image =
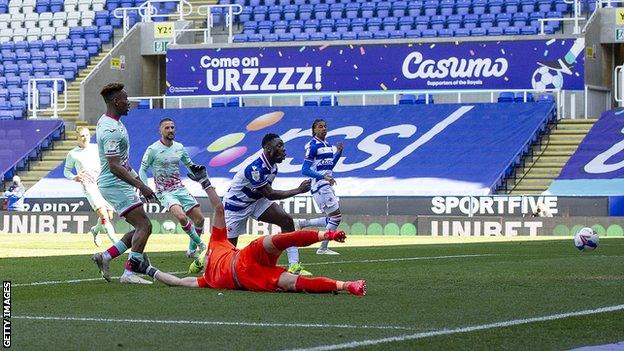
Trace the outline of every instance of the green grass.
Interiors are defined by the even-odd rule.
[[[343,248],[339,257],[318,257],[309,249],[301,250],[301,256],[315,274],[340,279],[365,278],[368,282],[368,295],[360,299],[346,294],[322,295],[171,288],[158,283],[151,286],[129,286],[97,280],[77,283],[13,287],[12,301],[13,347],[17,350],[81,350],[234,349],[281,349],[302,348],[413,334],[428,331],[478,325],[624,304],[624,240],[604,239],[596,252],[579,253],[569,241],[547,241]],[[360,348],[375,350],[440,349],[491,350],[495,349],[558,350],[624,341],[624,311],[610,312],[478,331],[379,344]],[[0,259],[0,274],[3,280],[12,280],[13,285],[41,281],[94,278],[98,275],[88,256],[58,256],[54,257]],[[133,323],[125,322],[26,320],[19,316],[85,317],[90,318],[205,321],[285,324],[260,326]],[[152,253],[152,263],[165,271],[184,271],[189,263],[180,252]],[[322,265],[326,261],[352,261],[474,254],[490,256],[385,262],[359,262]],[[112,267],[112,272],[121,273],[123,260],[117,260]],[[401,327],[405,329],[374,329],[361,326]],[[316,326],[292,326],[292,324],[320,324]],[[346,328],[331,327],[338,324],[351,326]]]

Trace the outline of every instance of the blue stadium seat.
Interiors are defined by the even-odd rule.
[[[461,15],[466,15],[469,13],[471,5],[471,1],[469,0],[457,0],[456,3],[456,14]]]
[[[407,12],[407,16],[412,17],[420,16],[423,10],[423,3],[420,1],[409,1],[408,4]]]
[[[447,25],[447,28],[455,30],[461,27],[462,20],[463,20],[461,15],[451,15],[447,17],[446,21]]]
[[[452,37],[454,36],[454,32],[453,29],[440,29],[438,32],[438,37]]]
[[[471,35],[470,29],[464,28],[457,28],[459,29],[455,29],[454,32],[456,37],[467,37]]]
[[[314,7],[314,15],[317,20],[326,19],[329,10],[329,6],[328,4],[320,3],[321,4],[316,4]]]
[[[312,19],[310,20],[305,21],[304,28],[304,32],[308,33],[309,34],[318,32],[319,20],[315,19]]]
[[[353,32],[345,32],[343,33],[342,34],[342,40],[356,40],[357,38],[357,33]]]
[[[387,2],[378,2],[375,7],[376,15],[379,18],[384,18],[389,16],[390,9],[391,7],[391,3]]]
[[[521,3],[522,12],[529,13],[534,12],[535,10],[535,0],[522,0]]]
[[[512,25],[515,27],[523,27],[523,26],[527,25],[528,19],[528,15],[524,13],[514,13],[512,19]]]
[[[372,32],[378,31],[381,30],[382,20],[379,18],[368,18],[366,22],[366,30]]]
[[[376,31],[378,32],[373,32],[373,38],[376,39],[388,39],[389,37],[389,32],[385,31]]]
[[[314,97],[307,97],[304,99],[304,103],[303,106],[319,106],[319,103],[318,98]]]
[[[475,14],[468,14],[463,17],[463,27],[468,29],[472,29],[477,27],[477,23],[479,20],[479,16]],[[484,25],[483,16],[485,16],[486,15],[481,15],[481,26],[483,29]],[[490,20],[489,25],[491,28],[493,20],[489,19]],[[487,18],[485,23],[487,23],[488,19]]]
[[[342,18],[344,19],[339,19],[335,21],[335,31],[341,33],[343,33],[349,31],[350,23],[351,22],[350,19]]]
[[[444,29],[446,22],[446,16],[439,15],[435,15],[437,16],[434,16],[429,19],[429,23],[431,23],[431,29],[440,30],[440,29]]]
[[[212,107],[226,107],[226,98],[217,97],[212,99]]]
[[[102,42],[103,43],[107,43],[111,42],[112,37],[113,33],[113,27],[109,25],[105,26],[103,26],[99,27],[99,38]]]
[[[72,27],[74,28],[70,28],[69,37],[71,40],[76,39],[83,38],[84,33],[84,29],[81,27]]]
[[[408,4],[404,1],[399,0],[401,1],[396,1],[392,3],[392,13],[393,17],[402,17],[406,15],[407,5]]]
[[[293,20],[289,22],[288,27],[288,32],[290,33],[297,34],[302,32],[303,30],[304,22],[301,20]]]
[[[288,24],[288,23],[289,22],[280,20],[273,23],[273,32],[276,34],[282,34],[287,32]]]
[[[437,37],[438,31],[434,29],[427,29],[422,31],[422,37],[425,38]]]
[[[537,29],[535,27],[529,26],[523,26],[522,28],[521,26],[520,33],[522,35],[537,35],[538,33]]]
[[[415,95],[411,94],[402,94],[399,100],[399,104],[402,105],[410,104],[411,105],[415,104],[416,100],[416,99]]]
[[[436,0],[427,0],[424,4],[424,15],[428,16],[432,16],[437,15],[438,11],[439,2]]]
[[[343,13],[345,8],[345,5],[341,3],[333,3],[335,4],[331,4],[329,10],[331,20],[332,19],[338,19],[343,17]]]
[[[334,20],[332,19],[323,19],[325,20],[321,20],[319,24],[319,31],[323,33],[328,33],[333,32],[334,24]]]
[[[89,27],[84,27],[83,37],[86,39],[92,39],[97,37],[98,35],[98,27],[94,26],[87,26]]]
[[[524,102],[525,96],[524,98],[524,93],[520,92],[519,92],[517,93],[516,93],[514,98],[514,102]],[[535,100],[533,95],[531,92],[527,92],[526,95],[526,101],[529,102],[534,102]]]
[[[366,2],[361,5],[361,17],[365,18],[369,18],[373,17],[376,6],[375,5],[373,2]]]
[[[304,21],[309,20],[312,18],[312,13],[314,9],[315,8],[311,5],[300,5],[298,15],[299,15],[299,19]]]
[[[496,26],[503,29],[509,27],[511,23],[511,15],[509,14],[504,13],[500,13],[496,15]]]
[[[363,31],[357,33],[357,38],[361,40],[364,40],[373,39],[373,33],[369,31]]]
[[[320,106],[332,106],[332,96],[322,96],[320,102]],[[334,96],[333,100],[333,104],[334,106],[338,105],[337,99]]]
[[[279,38],[278,34],[270,33],[268,34],[264,34],[263,37],[263,41],[266,42],[277,42]]]
[[[342,37],[341,33],[337,32],[330,32],[332,33],[327,33],[325,39],[328,41],[341,40],[342,38]]]
[[[412,29],[414,25],[414,18],[409,16],[404,16],[399,19],[398,24],[399,28],[398,29],[402,31],[408,31]]]
[[[520,33],[520,29],[517,27],[507,27],[505,28],[504,29],[504,35],[519,35]]]
[[[502,0],[488,0],[488,10],[490,14],[498,14],[502,12],[502,8],[503,2]]]
[[[227,101],[226,106],[229,107],[239,107],[241,106],[240,101],[238,97],[230,97],[232,98],[228,98]]]
[[[421,31],[416,29],[412,29],[414,30],[410,30],[406,32],[405,33],[405,37],[408,38],[420,38],[421,36]]]
[[[364,30],[366,23],[366,19],[362,18],[356,18],[351,21],[351,31],[354,32],[359,32],[364,31]]]
[[[232,39],[233,43],[242,43],[247,41],[247,36],[248,35],[240,33],[242,34],[234,34]]]
[[[427,98],[427,94],[419,94],[415,102],[415,104],[427,104],[425,103],[433,104],[434,102],[433,96],[432,95],[428,95],[428,100]]]
[[[455,1],[453,0],[442,0],[439,7],[440,9],[440,14],[444,16],[448,16],[453,14],[455,5]]]
[[[483,36],[487,35],[486,29],[482,28],[474,28],[470,30],[470,35],[473,36]]]
[[[397,31],[393,31],[389,32],[389,38],[392,39],[397,39],[404,38],[405,36],[405,31],[399,30],[395,30]]]
[[[284,20],[291,21],[295,19],[296,19],[298,10],[299,10],[298,6],[289,4],[283,7],[282,8],[282,12]]]
[[[505,9],[504,9],[506,13],[513,14],[518,12],[519,8],[519,0],[505,0],[504,5]],[[551,0],[546,0],[549,1]]]
[[[313,41],[324,41],[325,39],[325,33],[317,32],[315,33],[310,33],[310,40]]]
[[[387,17],[389,18],[384,18],[382,22],[383,22],[383,30],[386,31],[390,31],[397,30],[398,24],[398,18],[394,17]]]
[[[499,103],[508,102],[513,102],[515,98],[514,93],[512,92],[501,92],[497,100]]]
[[[51,0],[49,5],[50,7],[50,12],[61,12],[63,9],[64,1],[62,0]]]
[[[307,33],[297,33],[296,35],[295,33],[294,40],[297,41],[307,41],[310,39],[310,35]]]
[[[271,33],[272,29],[272,22],[270,21],[260,21],[259,23],[258,21],[257,32],[259,34],[267,34]]]
[[[429,29],[429,17],[427,16],[417,16],[415,20],[415,29],[421,31],[428,29]]]
[[[269,20],[274,21],[278,21],[281,19],[282,15],[282,7],[278,5],[272,5],[274,6],[270,6],[268,10],[269,16]]]
[[[553,95],[547,94],[542,94],[538,100],[538,102],[546,103],[550,103],[555,102],[555,98]]]
[[[268,12],[268,8],[265,6],[256,6],[254,7],[253,8],[253,15],[254,21],[263,21],[267,19]]]
[[[485,13],[486,5],[487,7],[487,0],[473,0],[472,3],[472,13],[477,15],[481,15]]]
[[[250,42],[260,42],[264,39],[263,38],[262,34],[249,34],[247,38],[247,41]]]
[[[246,23],[251,20],[252,14],[253,14],[252,9],[251,7],[247,6],[245,6],[241,11],[241,12],[238,16],[240,22]]]
[[[487,29],[487,35],[490,36],[499,36],[503,35],[503,29],[498,27],[494,27]]]
[[[350,19],[358,17],[358,13],[360,9],[360,4],[358,3],[350,3],[352,2],[348,3],[347,4],[345,8],[345,17]]]

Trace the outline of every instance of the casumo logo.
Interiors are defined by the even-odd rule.
[[[403,159],[428,142],[475,107],[473,106],[461,106],[430,129],[425,131],[406,146],[399,150],[394,150],[390,145],[379,142],[378,139],[386,135],[394,135],[398,138],[408,139],[416,134],[417,126],[410,124],[403,124],[390,126],[368,134],[364,134],[364,128],[360,126],[346,126],[335,128],[328,133],[327,137],[341,136],[345,139],[354,139],[363,138],[354,146],[359,150],[369,155],[365,160],[348,164],[343,156],[338,160],[334,172],[347,172],[377,164],[373,170],[382,171],[390,169]],[[218,167],[228,165],[248,152],[247,146],[236,146],[245,138],[246,132],[238,132],[228,134],[217,139],[207,147],[207,152],[220,152],[209,161],[209,167]],[[257,117],[246,126],[247,132],[260,131],[278,123],[284,117],[284,112],[276,111]],[[280,134],[284,143],[300,138],[310,138],[311,133],[309,128],[292,128]],[[294,158],[288,157],[279,165],[280,173],[300,173],[302,164],[293,164]],[[259,156],[262,150],[253,146],[258,151],[248,157],[242,162],[230,169],[230,172],[236,172]],[[390,156],[382,162],[382,158]]]
[[[460,78],[501,77],[507,72],[508,66],[508,61],[504,58],[498,58],[493,61],[489,58],[463,59],[452,57],[436,61],[431,59],[424,60],[423,55],[419,52],[415,51],[407,55],[403,62],[402,69],[403,76],[409,79],[431,79]]]

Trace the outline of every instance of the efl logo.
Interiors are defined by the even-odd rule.
[[[3,308],[2,312],[3,318],[3,348],[11,348],[11,281],[3,281]]]

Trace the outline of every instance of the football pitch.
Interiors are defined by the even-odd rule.
[[[0,277],[11,281],[12,347],[17,350],[227,350],[356,349],[379,350],[449,349],[478,350],[559,350],[624,341],[624,239],[601,238],[600,248],[593,252],[578,252],[570,240],[556,240],[395,245],[389,246],[339,247],[340,256],[317,256],[311,248],[301,250],[302,260],[315,275],[345,280],[367,279],[368,295],[360,299],[346,294],[260,293],[204,289],[171,288],[159,283],[148,286],[132,286],[102,281],[88,255],[13,257],[0,246]],[[179,272],[186,270],[190,262],[181,250],[168,252],[165,245],[151,254],[152,263],[164,271]],[[74,249],[96,251],[82,235],[82,242]],[[122,270],[123,260],[117,259],[110,270],[118,276]],[[22,235],[11,242],[29,245]],[[383,240],[387,246],[395,238],[389,237]]]

